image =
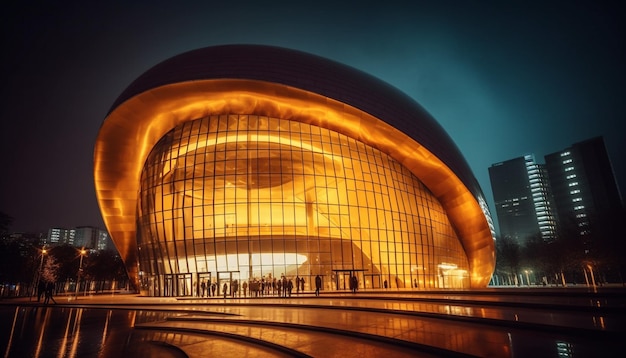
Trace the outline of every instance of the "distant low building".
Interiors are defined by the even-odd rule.
[[[47,237],[42,244],[44,244],[47,246],[63,245],[65,244],[74,246],[75,230],[71,229],[63,228],[49,228]]]
[[[49,247],[64,244],[80,248],[103,250],[116,250],[114,245],[107,231],[93,226],[82,226],[70,229],[62,228],[52,228],[48,230],[48,236],[40,243]]]

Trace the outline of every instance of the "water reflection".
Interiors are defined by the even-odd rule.
[[[136,322],[149,322],[163,320],[167,313],[129,310],[92,309],[61,307],[38,307],[34,306],[22,307],[0,307],[0,343],[5,358],[12,357],[31,357],[35,358],[46,357],[116,357],[141,350],[141,343],[133,339],[133,328]]]
[[[152,311],[117,308],[77,308],[58,306],[0,306],[0,349],[6,357],[71,357],[156,357],[163,358],[184,356],[182,350],[191,347],[207,349],[215,356],[251,356],[259,350],[232,340],[209,338],[193,334],[172,332],[166,328],[175,325],[194,328],[201,321],[203,330],[244,337],[262,338],[280,345],[287,342],[283,337],[318,340],[317,331],[304,329],[284,334],[283,328],[269,327],[263,322],[293,323],[309,327],[324,327],[394,338],[483,357],[596,357],[599,346],[608,351],[621,349],[621,341],[616,341],[608,331],[606,337],[596,334],[588,336],[570,331],[565,327],[578,327],[573,324],[563,326],[563,332],[535,331],[531,329],[513,329],[493,324],[480,324],[462,320],[441,320],[415,316],[344,310],[303,309],[299,307],[266,307],[232,306],[216,317],[215,312]],[[482,312],[483,308],[465,308],[452,305],[440,305],[448,315],[461,317],[475,315],[482,317],[493,314]],[[148,328],[134,329],[142,323],[157,323]],[[544,321],[552,321],[550,315],[543,313]],[[605,326],[604,320],[598,319],[598,325]],[[301,340],[291,343],[300,346]],[[262,352],[255,356],[268,356]],[[226,312],[231,317],[223,319]],[[166,320],[174,315],[177,319]]]

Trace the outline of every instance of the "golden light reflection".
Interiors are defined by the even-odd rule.
[[[5,352],[5,357],[8,357],[11,350],[12,342],[13,342],[13,338],[15,334],[17,318],[19,313],[20,308],[18,305],[15,309],[15,311],[11,327],[11,331],[9,337],[9,338]]]
[[[490,279],[494,264],[494,247],[490,228],[481,207],[472,194],[448,167],[425,148],[398,130],[358,109],[313,93],[278,84],[247,80],[199,80],[163,86],[147,91],[131,98],[113,110],[103,123],[97,139],[94,155],[94,174],[97,197],[105,224],[127,266],[131,279],[138,281],[136,229],[137,195],[144,163],[155,144],[171,129],[182,123],[209,116],[219,115],[250,114],[283,119],[326,128],[358,140],[389,155],[411,171],[438,199],[443,206],[463,246],[469,262],[470,287],[485,287]],[[286,138],[268,136],[256,138],[285,144]],[[320,150],[310,147],[311,151]]]
[[[77,309],[76,316],[73,327],[72,336],[73,340],[72,341],[71,349],[68,356],[71,357],[76,357],[77,349],[78,349],[78,345],[81,339],[81,326],[82,317],[84,310],[82,309]],[[59,358],[64,357],[60,355]]]
[[[39,327],[39,335],[36,346],[34,357],[39,357],[42,353],[43,346],[45,333],[50,321],[50,318],[52,310],[51,308],[46,308],[45,311],[44,317],[42,321],[38,319],[36,320],[43,322]],[[39,316],[41,311],[38,311],[37,316]]]
[[[607,328],[606,325],[604,316],[595,317],[595,316],[591,319],[593,319],[594,326],[598,327],[604,330],[605,329]]]
[[[105,345],[108,332],[108,328],[112,315],[113,310],[108,310],[106,318],[105,323],[102,334],[101,347],[100,352],[102,352],[102,349]]]
[[[69,313],[63,337],[59,349],[58,356],[59,358],[68,357],[76,357],[78,347],[81,337],[80,333],[83,309],[79,308],[72,308]],[[71,342],[70,350],[67,353],[68,342]]]

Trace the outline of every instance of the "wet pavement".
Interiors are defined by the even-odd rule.
[[[626,289],[602,292],[537,290],[512,292],[406,293],[370,292],[366,294],[325,294],[320,297],[309,295],[287,298],[157,298],[132,295],[101,295],[79,297],[78,301],[57,296],[57,305],[44,305],[24,299],[0,300],[0,345],[5,357],[204,357],[208,356],[241,357],[439,357],[443,356],[508,357],[622,357],[618,352],[626,335]]]

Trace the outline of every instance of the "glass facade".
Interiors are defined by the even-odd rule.
[[[482,190],[457,147],[440,125],[415,101],[387,84],[352,67],[294,50],[260,45],[227,45],[198,49],[177,55],[151,68],[130,84],[113,104],[100,129],[94,149],[94,179],[96,194],[105,225],[125,265],[134,289],[153,296],[188,296],[206,292],[207,283],[219,284],[218,295],[235,287],[257,288],[259,281],[304,278],[304,289],[311,292],[319,275],[323,290],[349,290],[356,276],[359,289],[434,289],[485,288],[489,282],[495,263],[494,230]]]
[[[358,140],[328,129],[305,123],[255,115],[214,115],[179,124],[161,138],[152,149],[142,169],[137,207],[137,241],[141,287],[152,295],[198,295],[202,281],[214,282],[219,285],[257,281],[287,278],[305,278],[305,290],[312,290],[317,274],[323,279],[323,290],[348,290],[350,276],[358,277],[359,289],[384,288],[466,288],[470,286],[468,258],[440,202],[413,173],[388,155]]]

